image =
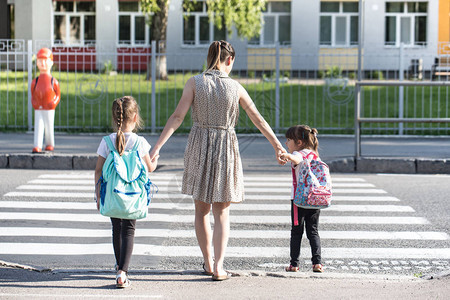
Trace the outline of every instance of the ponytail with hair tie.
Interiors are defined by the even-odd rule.
[[[208,71],[212,70],[217,69],[217,65],[218,65],[223,62],[230,56],[233,58],[235,57],[235,53],[234,49],[231,44],[225,41],[221,40],[222,41],[216,41],[212,42],[209,48],[207,58],[207,66],[206,70]]]
[[[291,139],[295,141],[302,141],[302,149],[310,149],[314,151],[318,156],[318,151],[319,143],[317,137],[318,132],[316,128],[311,128],[306,125],[296,125],[289,128],[285,134],[286,138]]]
[[[218,53],[217,54],[217,58],[215,63],[215,67],[220,63],[221,51],[221,42],[219,41],[217,41],[217,45],[218,45],[217,49]]]

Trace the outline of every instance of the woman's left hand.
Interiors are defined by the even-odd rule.
[[[280,165],[285,165],[287,162],[282,155],[282,154],[287,152],[283,147],[276,149],[276,156],[277,160]]]

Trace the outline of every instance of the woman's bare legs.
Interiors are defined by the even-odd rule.
[[[206,271],[212,272],[213,268],[213,261],[211,249],[211,229],[209,213],[210,214],[211,205],[201,201],[195,200],[195,230],[198,242],[203,255],[205,266]]]
[[[228,241],[230,228],[229,215],[229,210],[230,202],[226,203],[213,203],[212,207],[214,218],[214,230],[213,234],[214,256],[215,259],[214,264],[214,275],[218,276],[223,275],[227,275],[223,268],[224,257]]]

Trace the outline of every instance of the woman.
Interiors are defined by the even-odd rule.
[[[237,139],[234,129],[238,121],[240,104],[251,120],[273,146],[279,164],[284,164],[280,157],[285,150],[267,123],[259,113],[247,92],[239,83],[228,76],[232,69],[235,58],[235,52],[231,44],[225,41],[215,41],[210,45],[207,58],[208,67],[205,72],[189,79],[186,84],[179,103],[175,111],[168,120],[159,138],[150,154],[151,159],[159,155],[159,151],[174,132],[182,123],[187,112],[192,106],[192,118],[194,123],[189,136],[184,158],[185,165],[182,184],[182,193],[192,195],[195,203],[195,228],[197,239],[203,255],[204,261],[203,268],[206,274],[211,275],[213,280],[220,281],[229,278],[227,273],[223,268],[224,256],[228,240],[230,224],[229,219],[229,207],[231,202],[240,202],[244,200],[244,189],[242,168]],[[214,261],[211,250],[211,229],[209,217],[211,204],[214,218],[214,229],[212,237],[214,248]]]

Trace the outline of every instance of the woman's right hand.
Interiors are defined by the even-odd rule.
[[[158,157],[159,157],[159,148],[158,150],[155,146],[150,152],[149,157],[150,155],[150,160],[153,161]]]

